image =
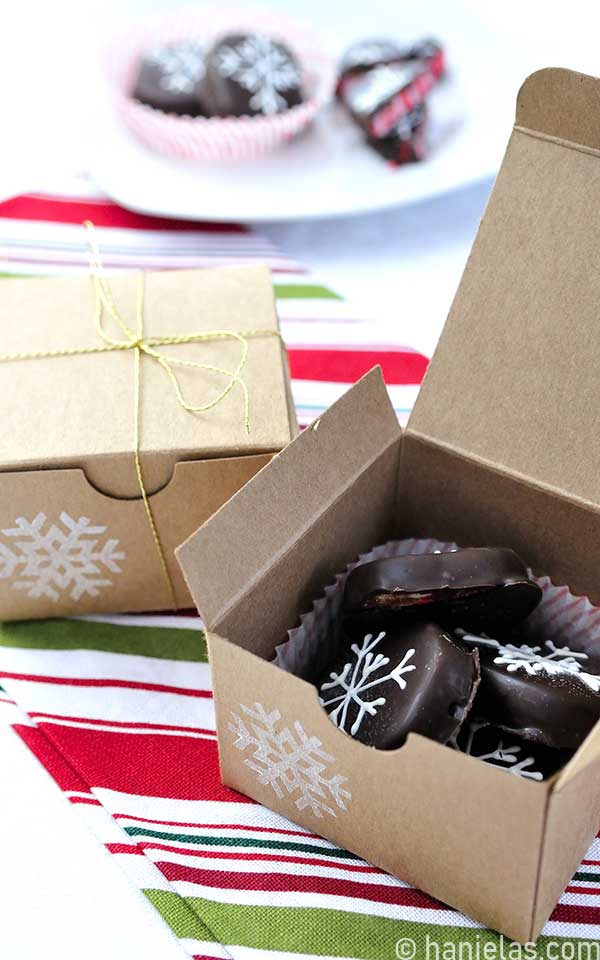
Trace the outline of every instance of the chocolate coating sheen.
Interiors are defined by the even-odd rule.
[[[360,632],[367,623],[370,629],[384,629],[388,626],[416,618],[432,620],[448,628],[458,627],[475,631],[497,630],[521,622],[541,600],[541,589],[529,578],[527,568],[515,552],[504,548],[468,548],[447,553],[411,555],[369,562],[355,567],[347,578],[343,601],[343,619],[348,630]]]
[[[478,648],[481,662],[481,682],[473,708],[473,718],[487,721],[527,741],[556,749],[576,750],[600,718],[600,690],[599,659],[565,646],[557,647],[550,641],[543,641],[537,646],[517,639],[499,640],[463,634],[461,638],[466,645]]]
[[[223,37],[212,47],[207,56],[204,86],[205,97],[212,115],[223,116],[238,116],[272,115],[302,103],[303,99],[300,65],[291,50],[284,44],[262,34],[233,33]]]
[[[523,740],[499,728],[483,722],[472,721],[470,717],[462,727],[453,745],[460,751],[522,778],[538,781],[546,780],[563,767],[573,755],[572,751],[553,749]]]
[[[341,729],[361,742],[379,749],[392,749],[402,746],[409,732],[415,732],[443,743],[455,736],[473,701],[479,678],[478,651],[464,648],[438,626],[431,623],[408,624],[403,630],[368,633],[355,641],[343,643],[340,653],[317,683],[321,703],[333,722]]]
[[[203,49],[195,42],[181,42],[158,47],[148,52],[140,63],[132,96],[143,104],[165,112],[194,117],[208,114],[202,98],[202,82],[205,70]]]

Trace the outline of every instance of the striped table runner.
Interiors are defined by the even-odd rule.
[[[486,943],[501,947],[498,936],[451,909],[220,784],[210,677],[201,625],[197,617],[152,615],[108,617],[3,625],[0,634],[0,722],[10,724],[55,780],[80,816],[162,916],[181,945],[182,957],[243,959],[261,957],[394,958],[399,941],[414,941],[414,957],[435,956],[445,957],[464,944],[480,960]],[[86,255],[80,222],[88,217],[96,223],[104,258],[109,269],[196,267],[267,260],[273,272],[283,333],[290,350],[294,395],[302,424],[311,420],[375,362],[381,362],[399,418],[406,419],[427,361],[411,348],[386,343],[367,319],[356,314],[337,295],[254,232],[240,226],[169,222],[131,213],[90,192],[84,196],[23,196],[0,205],[1,269],[6,274],[75,273],[86,269]],[[600,939],[600,847],[596,841],[560,900],[538,944],[537,956],[576,957],[580,942]],[[551,953],[555,940],[564,953]]]

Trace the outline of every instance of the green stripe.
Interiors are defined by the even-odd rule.
[[[218,943],[217,939],[185,900],[176,894],[160,890],[146,889],[143,893],[171,929],[175,936],[181,938],[190,938]]]
[[[600,873],[586,872],[577,872],[573,877],[574,880],[578,880],[593,881],[600,885]]]
[[[342,300],[341,296],[327,287],[315,284],[276,284],[274,286],[275,295],[277,299],[325,299]]]
[[[348,851],[336,848],[325,848],[315,845],[283,841],[255,839],[244,837],[226,837],[179,834],[150,830],[142,827],[126,826],[125,831],[131,836],[141,836],[174,841],[183,842],[190,844],[208,846],[249,847],[253,848],[258,847],[266,849],[305,853],[317,853],[321,855],[352,860],[360,860],[357,856]]]
[[[207,662],[207,651],[204,633],[197,630],[173,628],[124,626],[93,621],[61,620],[47,620],[0,624],[0,646],[47,650],[94,650],[182,661]]]
[[[326,908],[271,907],[224,904],[201,898],[191,897],[184,900],[210,927],[224,945],[313,954],[319,956],[357,957],[361,960],[393,960],[397,955],[403,956],[400,944],[396,953],[396,943],[406,940],[414,945],[414,960],[476,960],[485,956],[485,945],[491,943],[490,956],[502,960],[520,957],[529,960],[549,960],[556,955],[556,943],[572,943],[575,948],[580,944],[590,944],[589,957],[594,960],[594,941],[556,937],[539,937],[535,950],[513,947],[511,941],[490,930],[393,919]],[[175,909],[174,904],[179,898],[177,894],[163,891],[150,891],[152,901],[161,914]],[[176,933],[181,937],[190,936],[189,927],[183,922]],[[581,958],[589,956],[581,947]],[[554,945],[548,958],[548,944]]]

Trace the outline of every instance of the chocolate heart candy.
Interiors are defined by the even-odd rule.
[[[301,71],[298,62],[290,49],[283,44],[265,35],[240,33],[224,36],[207,54],[205,86],[206,98],[212,113],[219,116],[270,115],[302,103]]]
[[[534,646],[513,637],[509,640],[498,640],[459,631],[455,632],[466,645],[479,649],[481,668],[481,682],[473,710],[474,718],[488,721],[526,740],[557,749],[577,749],[600,717],[600,657],[573,650],[566,646],[558,647],[551,641],[542,641]]]
[[[409,624],[406,629],[366,634],[361,639],[347,645],[317,684],[321,703],[334,723],[348,734],[366,744],[381,749],[392,749],[402,745],[408,733],[412,731],[444,743],[457,732],[473,700],[479,677],[477,652],[464,649],[439,627],[430,623]]]
[[[418,617],[437,622],[446,627],[458,627],[474,631],[489,631],[518,623],[530,613],[541,599],[541,589],[529,577],[527,569],[515,552],[502,548],[469,548],[452,552],[403,556],[361,564],[352,570],[347,579],[343,599],[343,618],[349,629],[360,632],[366,624],[375,629]]]
[[[344,54],[340,63],[338,83],[336,89],[338,96],[342,94],[350,79],[365,73],[377,66],[404,61],[407,53],[394,41],[383,38],[374,38],[358,42],[349,47]]]
[[[458,750],[524,779],[541,781],[550,777],[565,765],[572,756],[572,751],[557,750],[531,743],[484,722],[472,721],[469,717],[451,744]]]
[[[141,62],[132,96],[142,103],[163,111],[180,115],[194,116],[206,114],[206,108],[202,101],[201,90],[201,82],[205,72],[204,53],[200,45],[194,42],[181,42],[158,47],[146,54]]]
[[[426,153],[426,141],[427,111],[425,103],[418,106],[398,122],[390,136],[378,139],[369,137],[367,141],[371,147],[393,166],[397,166],[422,160]]]

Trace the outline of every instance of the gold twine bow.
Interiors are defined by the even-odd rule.
[[[171,382],[177,402],[186,411],[193,414],[205,412],[221,404],[237,383],[242,390],[244,399],[244,428],[249,434],[249,392],[241,374],[247,360],[250,338],[281,335],[276,330],[260,329],[246,331],[242,334],[228,329],[204,331],[168,336],[146,336],[144,330],[144,305],[145,273],[138,274],[135,319],[135,329],[130,328],[118,311],[103,273],[102,257],[95,238],[93,222],[84,221],[90,252],[90,270],[95,292],[94,326],[102,343],[88,347],[75,347],[35,352],[0,353],[0,362],[64,357],[120,351],[132,351],[134,356],[134,440],[133,447],[136,474],[143,503],[173,609],[177,607],[175,590],[144,482],[141,465],[140,448],[141,359],[143,354],[160,365]],[[241,356],[234,370],[207,363],[164,355],[156,348],[210,342],[218,340],[233,340],[241,345]],[[186,400],[174,369],[177,367],[208,371],[228,379],[226,385],[214,399],[195,405]],[[108,333],[104,324],[105,310],[120,330],[124,339],[117,339]]]

